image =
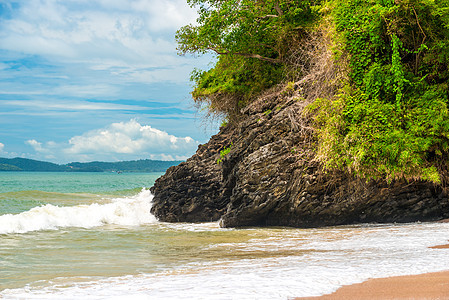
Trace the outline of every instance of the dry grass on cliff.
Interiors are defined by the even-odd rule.
[[[338,64],[336,63],[332,49],[334,47],[332,38],[333,32],[332,26],[324,24],[320,27],[312,31],[304,32],[302,37],[297,43],[296,47],[291,50],[289,54],[285,59],[284,82],[265,91],[258,98],[264,98],[276,96],[295,98],[302,98],[304,104],[309,104],[313,102],[318,98],[326,98],[331,99],[340,87],[345,75],[344,59],[340,59]]]
[[[332,99],[339,88],[345,77],[344,59],[340,59],[337,65],[332,50],[334,46],[332,38],[334,28],[330,25],[324,23],[318,28],[312,31],[303,32],[302,37],[298,41],[296,46],[285,59],[285,79],[283,83],[274,86],[262,92],[241,111],[239,107],[239,97],[235,95],[223,94],[218,94],[207,97],[216,97],[212,99],[202,99],[200,106],[197,101],[195,107],[204,125],[215,123],[219,120],[226,120],[232,124],[237,124],[242,115],[268,110],[266,106],[268,99],[276,98],[282,103],[296,98],[296,104],[289,107],[288,115],[294,131],[301,130],[304,134],[313,130],[311,124],[312,115],[303,113],[305,108],[319,98]],[[214,106],[210,105],[213,101]],[[228,114],[223,113],[225,110]]]
[[[200,101],[194,101],[193,106],[197,113],[197,115],[201,121],[201,123],[205,128],[209,125],[214,125],[221,122],[237,123],[241,115],[239,107],[239,103],[240,99],[238,95],[230,94],[225,94],[217,93],[204,98]]]
[[[305,99],[307,104],[309,104],[319,98],[324,98],[331,99],[339,88],[345,76],[343,59],[340,59],[337,65],[332,49],[334,47],[332,38],[334,27],[324,24],[315,30],[310,32],[300,41],[298,46],[292,51],[287,59],[286,76],[287,80],[294,82],[295,90],[299,90],[301,96]]]
[[[299,131],[306,136],[312,138],[313,128],[312,120],[313,116],[309,113],[305,113],[305,108],[319,98],[332,99],[340,87],[345,77],[345,59],[340,59],[337,65],[332,49],[334,47],[332,37],[333,31],[333,27],[325,24],[314,31],[307,33],[307,36],[303,38],[298,46],[290,55],[287,60],[286,75],[289,81],[284,87],[281,93],[284,96],[288,95],[291,99],[296,99],[296,103],[288,108],[288,116],[292,125],[292,130]]]

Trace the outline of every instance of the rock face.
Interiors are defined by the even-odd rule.
[[[197,153],[185,162],[168,170],[151,189],[154,195],[152,211],[159,220],[170,222],[204,222],[220,220],[220,224],[225,227],[258,226],[278,226],[313,227],[374,222],[405,222],[439,220],[449,217],[449,202],[447,190],[440,186],[425,182],[366,182],[342,172],[325,173],[319,163],[314,160],[314,133],[304,114],[305,102],[300,98],[291,97],[279,91],[261,98],[245,109],[243,119],[238,125],[225,127],[206,144],[199,147]],[[221,157],[220,151],[230,146],[231,150],[217,163]]]
[[[166,174],[158,179],[151,190],[154,195],[152,213],[159,219],[168,222],[199,222],[216,221],[222,216],[226,209],[228,202],[220,196],[222,187],[221,176],[221,167],[217,162],[217,158],[221,149],[229,145],[232,131],[224,129],[220,134],[213,136],[207,144],[199,146],[196,154],[186,161],[177,166],[170,167],[166,172]]]

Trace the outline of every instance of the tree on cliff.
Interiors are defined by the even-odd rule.
[[[236,117],[243,106],[261,91],[278,83],[284,78],[283,71],[286,60],[291,53],[291,49],[298,44],[305,30],[318,16],[318,1],[279,0],[187,0],[192,7],[197,7],[199,15],[196,25],[187,25],[178,30],[176,37],[180,54],[191,53],[202,54],[208,52],[216,53],[219,57],[214,67],[207,71],[194,70],[191,79],[195,82],[195,87],[192,93],[193,98],[199,106],[206,104],[211,113],[222,114],[232,119]]]
[[[272,0],[187,0],[190,5],[199,9],[198,25],[187,25],[177,32],[178,49],[181,54],[213,52],[218,55],[216,65],[208,71],[193,71],[192,76],[195,86],[192,95],[198,106],[206,104],[210,112],[236,118],[240,110],[265,89],[289,79],[285,76],[289,60],[299,45],[306,43],[311,31],[325,23],[331,36],[334,54],[330,58],[345,71],[338,86],[331,95],[319,96],[308,111],[313,112],[317,137],[317,157],[327,169],[340,169],[367,179],[387,179],[427,180],[438,183],[443,178],[449,178],[448,156],[449,152],[449,0],[338,0],[316,1]]]

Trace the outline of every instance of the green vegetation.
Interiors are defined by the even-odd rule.
[[[264,115],[267,116],[272,112],[272,110],[268,110],[264,112]]]
[[[318,156],[328,168],[346,169],[362,177],[369,179],[385,178],[389,180],[400,178],[429,180],[435,182],[440,182],[440,175],[445,169],[447,153],[449,149],[448,87],[449,71],[449,36],[448,1],[405,0],[401,1],[373,0],[358,0],[342,1],[333,1],[333,16],[337,32],[335,42],[343,46],[337,49],[337,57],[347,57],[349,79],[333,99],[321,99],[314,104],[318,111],[317,119],[319,139]]]
[[[217,159],[217,164],[220,164],[223,160],[226,155],[230,153],[233,144],[231,143],[232,144],[227,147],[223,148],[220,152],[220,157],[221,158]]]
[[[196,84],[192,93],[194,101],[199,107],[206,106],[211,113],[227,116],[232,122],[238,119],[240,109],[246,105],[262,91],[282,81],[285,67],[295,45],[300,42],[302,36],[318,15],[318,1],[278,1],[268,0],[264,1],[242,0],[186,0],[190,5],[197,8],[199,15],[196,26],[192,25],[183,26],[177,33],[178,49],[180,54],[191,53],[202,54],[211,51],[219,56],[214,67],[208,71],[194,70],[190,79]]]
[[[10,159],[6,158],[0,158],[0,171],[31,171],[54,172],[61,172],[69,170],[66,166],[64,166],[52,163],[22,158],[14,158]]]
[[[309,61],[302,51],[307,44],[313,49],[320,45],[309,42],[315,31],[325,31],[330,37],[333,55],[329,59],[344,73],[332,93],[321,95],[307,110],[313,114],[317,131],[317,157],[327,169],[345,170],[366,179],[415,179],[441,182],[441,174],[447,174],[447,157],[449,149],[449,0],[345,0],[311,1],[275,0],[257,1],[235,0],[188,0],[189,4],[199,9],[198,25],[183,26],[177,33],[180,54],[191,53],[201,54],[210,51],[218,55],[215,67],[206,71],[194,71],[191,78],[194,83],[193,97],[198,106],[207,106],[211,113],[228,117],[230,122],[238,122],[240,109],[249,103],[263,91],[279,83],[287,84],[282,95],[286,97],[293,93],[294,82],[304,77]]]
[[[84,163],[74,162],[67,165],[72,171],[95,172],[111,172],[115,171],[126,172],[165,172],[170,166],[178,165],[182,161],[161,161],[145,159],[145,160],[124,161],[118,162],[97,162],[99,161]]]
[[[0,164],[0,171],[21,171],[21,168],[18,167],[14,165],[6,164]]]

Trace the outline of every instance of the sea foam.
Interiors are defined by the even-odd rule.
[[[66,207],[62,207],[49,204],[33,208],[28,211],[17,214],[8,214],[0,216],[0,234],[17,233],[24,233],[32,231],[47,230],[52,230],[67,227],[71,227],[90,228],[110,224],[128,226],[135,226],[157,222],[155,218],[150,212],[152,204],[151,202],[153,197],[148,189],[143,189],[140,193],[131,197],[112,199],[110,203],[102,204],[95,203],[88,205],[82,205]]]
[[[113,277],[84,277],[81,281],[77,276],[57,278],[43,284],[31,284],[21,288],[0,290],[0,299],[88,299],[92,300],[107,299],[240,299],[289,299],[302,296],[317,296],[335,291],[338,287],[363,281],[370,278],[375,278],[449,270],[448,250],[427,248],[432,245],[447,243],[449,228],[448,223],[427,223],[429,224],[367,225],[313,229],[243,229],[234,231],[235,234],[250,233],[251,239],[227,240],[228,235],[222,235],[223,239],[218,243],[204,245],[216,253],[198,249],[196,261],[185,263],[151,272]],[[204,239],[204,234],[187,235],[191,230],[185,230],[186,240],[195,238]],[[163,252],[157,260],[160,264],[169,253]],[[223,253],[235,252],[230,259]],[[216,258],[210,260],[204,258],[209,255]],[[251,251],[253,255],[241,255]],[[184,224],[179,224],[180,228],[184,228]],[[192,247],[188,242],[185,246]]]

